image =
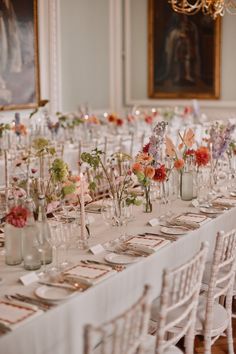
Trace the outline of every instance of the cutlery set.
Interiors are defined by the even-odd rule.
[[[17,301],[30,304],[35,306],[39,308],[38,309],[45,311],[49,310],[50,309],[55,306],[55,304],[47,302],[43,300],[20,294],[15,294],[13,295],[5,295],[5,298],[9,301]]]

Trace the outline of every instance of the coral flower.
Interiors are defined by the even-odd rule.
[[[153,122],[153,117],[151,116],[147,116],[149,115],[145,116],[145,122],[148,124],[152,124]]]
[[[161,165],[160,167],[155,169],[155,173],[153,179],[154,181],[159,182],[164,182],[167,176],[166,171],[165,165]]]
[[[149,177],[147,178],[152,179],[154,177],[155,173],[155,169],[151,166],[146,166],[148,167],[145,167],[144,173],[146,177]]]
[[[25,226],[27,219],[27,217],[29,213],[27,209],[22,207],[23,206],[15,206],[17,207],[13,207],[10,211],[8,215],[7,213],[6,219],[8,223],[18,228],[22,228]]]
[[[140,153],[137,157],[137,161],[141,163],[146,165],[151,163],[153,161],[153,157],[147,153]]]
[[[184,160],[182,159],[177,159],[176,161],[175,159],[174,166],[177,170],[181,170],[184,166]]]
[[[208,148],[203,146],[202,146],[198,148],[195,153],[196,160],[196,164],[199,166],[206,166],[210,160],[210,153]]]
[[[143,172],[143,168],[141,164],[137,162],[135,163],[134,163],[132,167],[132,171],[135,173]]]

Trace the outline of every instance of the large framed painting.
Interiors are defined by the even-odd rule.
[[[37,0],[0,0],[0,110],[28,108],[36,107],[40,98],[39,71],[38,36]]]
[[[148,75],[149,81],[148,85],[150,98],[183,98],[218,99],[220,96],[220,81],[221,23],[220,19],[214,20],[207,16],[200,13],[193,16],[188,16],[174,12],[170,4],[167,0],[149,0],[148,19]]]

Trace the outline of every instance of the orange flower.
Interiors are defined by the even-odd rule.
[[[161,165],[159,168],[155,169],[155,174],[153,178],[154,181],[159,182],[164,182],[167,176],[166,171],[165,165]]]
[[[19,125],[15,125],[13,128],[14,132],[19,135],[25,135],[27,134],[27,130],[25,125],[23,124],[17,124]]]
[[[196,160],[196,164],[199,166],[206,166],[210,160],[210,153],[208,148],[203,146],[202,146],[198,148],[195,153]]]
[[[137,162],[135,163],[134,163],[132,167],[132,171],[135,173],[143,172],[143,168],[141,164]]]
[[[146,168],[145,166],[144,174],[145,172],[145,176],[151,179],[154,177],[155,173],[155,169],[151,166],[147,166]]]
[[[112,123],[116,122],[117,118],[118,117],[114,114],[109,114],[107,118],[108,121]]]
[[[88,119],[88,122],[92,124],[96,124],[96,125],[100,124],[100,121],[98,117],[94,116],[90,116]]]
[[[176,161],[175,159],[174,166],[177,170],[178,170],[182,169],[184,166],[184,160],[182,159],[177,159]]]
[[[141,153],[137,156],[137,161],[141,163],[146,165],[151,163],[153,161],[153,157],[147,153],[143,153],[145,152]]]

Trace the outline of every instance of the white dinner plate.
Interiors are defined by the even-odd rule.
[[[218,209],[214,208],[200,208],[200,210],[201,212],[206,214],[210,214],[214,215],[223,213],[223,210]]]
[[[184,229],[180,227],[162,227],[160,230],[162,233],[172,235],[182,235],[190,231],[191,230]]]
[[[55,287],[44,285],[39,287],[35,290],[35,294],[41,299],[51,301],[59,301],[67,299],[69,297],[70,297],[75,294],[75,291],[70,289],[64,288]]]
[[[138,261],[139,259],[140,261],[140,257],[137,257],[128,255],[124,255],[112,253],[108,253],[104,258],[107,262],[114,264],[130,264]]]

